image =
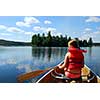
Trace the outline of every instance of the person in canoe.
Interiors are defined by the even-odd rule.
[[[68,51],[65,56],[64,63],[63,64],[58,66],[59,70],[60,69],[64,68],[64,72],[66,77],[70,79],[74,79],[78,80],[81,79],[81,70],[84,66],[84,57],[83,53],[86,53],[88,51],[84,50],[80,49],[80,48],[76,40],[72,39],[74,40],[70,40],[68,43]]]

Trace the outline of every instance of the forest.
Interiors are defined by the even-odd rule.
[[[47,36],[45,36],[44,32],[41,37],[40,34],[36,34],[32,36],[32,41],[31,42],[32,46],[47,47],[64,47],[68,46],[68,43],[72,38],[66,35],[66,36],[61,35],[59,36],[53,36],[51,35],[51,31],[48,31]],[[75,38],[77,41],[80,47],[89,47],[93,46],[93,41],[91,37],[87,40],[81,40],[77,38]]]

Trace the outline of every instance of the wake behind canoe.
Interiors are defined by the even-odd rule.
[[[52,69],[50,70],[39,79],[36,83],[67,83],[65,82],[70,83],[74,82],[77,83],[100,83],[100,79],[99,76],[98,76],[91,70],[85,65],[84,64],[84,68],[82,70],[81,81],[80,79],[76,81],[77,80],[71,79],[71,81],[70,81],[63,76],[64,75],[64,71],[60,69],[58,71],[58,68],[56,73],[55,70],[56,69]]]

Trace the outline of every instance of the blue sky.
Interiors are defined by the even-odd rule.
[[[0,39],[3,39],[17,41],[31,41],[31,39],[32,35],[40,33],[39,34],[45,33],[45,36],[50,29],[52,33],[52,35],[63,35],[63,36],[67,35],[73,37],[71,38],[75,38],[77,37],[81,39],[89,39],[89,37],[92,37],[94,42],[100,42],[100,17],[98,16],[0,16]]]

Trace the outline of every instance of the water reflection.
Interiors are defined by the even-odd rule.
[[[24,69],[25,71],[25,73],[31,72],[32,70],[31,66],[28,64],[20,64],[16,67],[19,71],[20,70]]]
[[[30,72],[30,71],[34,70],[43,69],[47,69],[48,67],[52,67],[58,64],[63,60],[65,55],[67,51],[67,48],[65,47],[4,47],[0,48],[0,82],[16,82],[16,77],[21,74],[24,73]],[[87,49],[87,53],[83,54],[85,55],[85,64],[89,66],[94,72],[100,76],[100,47],[87,47],[83,49]]]
[[[48,54],[48,61],[50,61],[51,57],[52,50],[51,47],[49,47],[47,52]]]
[[[86,62],[90,62],[91,63],[90,61],[92,60],[92,47],[88,47],[87,49],[87,53],[85,54],[85,58]],[[88,60],[87,61],[87,59],[88,59]]]
[[[92,55],[92,47],[89,47],[88,49],[89,55],[90,59]]]
[[[63,58],[67,50],[67,48],[57,47],[59,48],[53,47],[32,47],[32,54],[33,58],[40,60],[42,59],[42,61],[47,60],[45,61],[49,62],[53,60],[55,61],[55,59]]]
[[[100,76],[100,52],[99,54],[100,50],[100,47],[88,47],[87,49],[87,53],[85,55],[85,64],[98,75]]]

